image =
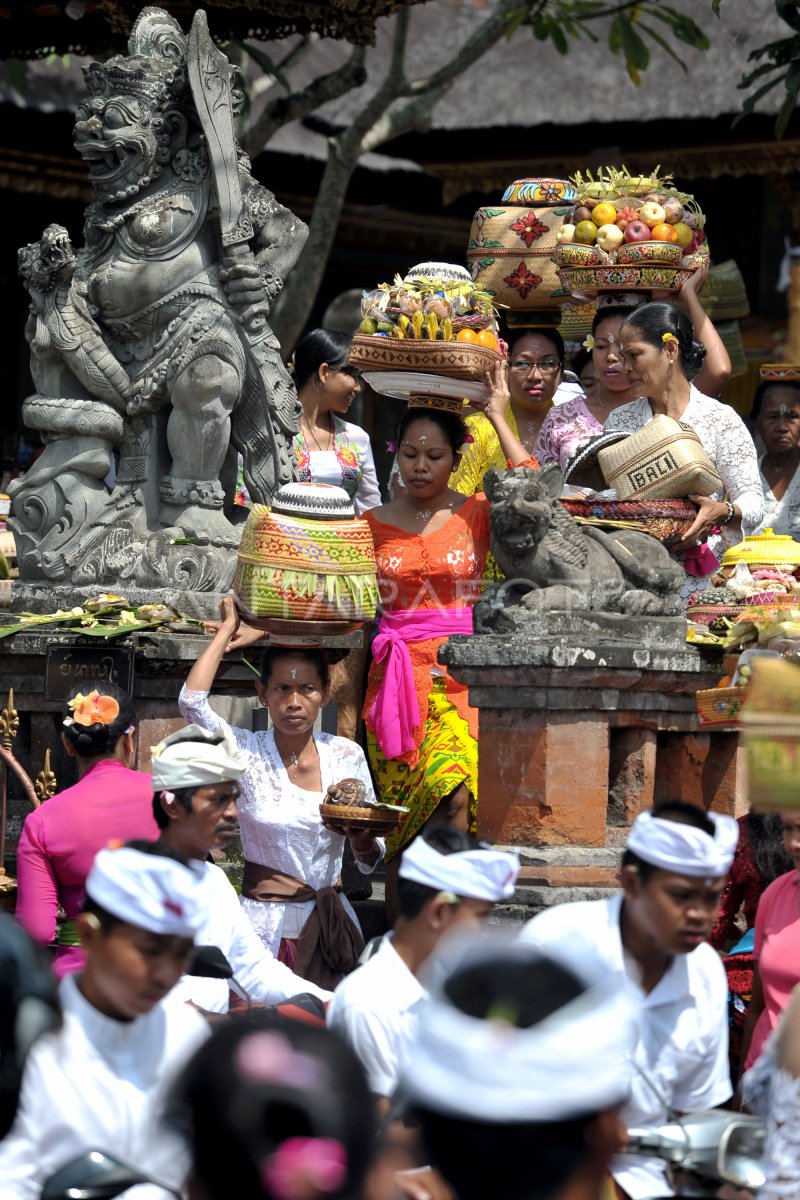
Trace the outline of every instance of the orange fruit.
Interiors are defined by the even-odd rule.
[[[498,350],[498,344],[495,335],[489,330],[482,330],[477,333],[477,344],[496,351]]]
[[[456,336],[456,340],[460,342],[479,344],[479,336],[475,331],[469,328],[464,328],[459,331]]]
[[[673,225],[664,222],[660,222],[651,228],[651,239],[653,240],[674,243],[678,242],[678,235]]]

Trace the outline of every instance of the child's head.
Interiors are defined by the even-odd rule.
[[[78,983],[87,1001],[105,1015],[121,1021],[132,1020],[151,1011],[177,983],[186,968],[196,933],[205,918],[200,879],[181,857],[157,843],[132,842],[118,849],[100,850],[86,882],[86,902],[76,922],[87,961]]]
[[[290,1200],[341,1200],[362,1195],[364,1178],[372,1157],[374,1137],[374,1108],[361,1065],[349,1046],[328,1030],[264,1012],[256,1012],[218,1026],[187,1067],[177,1086],[172,1116],[191,1147],[195,1180],[209,1200],[225,1200],[232,1195]]]
[[[327,702],[329,693],[329,671],[327,658],[323,650],[286,647],[269,647],[262,653],[261,678],[256,687],[260,703],[268,709],[273,724],[278,731],[289,735],[307,732],[312,729],[321,708]]]

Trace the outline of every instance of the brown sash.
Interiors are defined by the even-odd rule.
[[[245,860],[241,895],[249,899],[267,903],[316,901],[315,907],[302,929],[296,943],[295,974],[326,989],[333,989],[345,975],[354,969],[364,948],[363,938],[344,908],[339,895],[342,889],[340,880],[333,886],[316,891],[303,881],[275,869]]]

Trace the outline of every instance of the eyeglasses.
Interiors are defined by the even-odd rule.
[[[535,361],[523,358],[516,358],[509,361],[509,366],[512,371],[526,374],[538,370],[541,375],[549,375],[555,373],[562,366],[559,360],[551,358]]]
[[[344,374],[357,381],[361,381],[362,373],[360,369],[354,366],[346,365],[339,368],[333,368],[338,373]]]

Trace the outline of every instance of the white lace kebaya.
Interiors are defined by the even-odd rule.
[[[178,701],[182,717],[210,730],[229,730],[248,759],[248,768],[240,780],[239,823],[245,860],[273,868],[304,881],[316,891],[333,886],[341,874],[345,837],[325,829],[320,820],[319,806],[327,787],[346,778],[357,778],[364,783],[368,800],[375,796],[363,750],[352,740],[314,732],[314,740],[319,755],[322,793],[303,790],[291,782],[276,747],[273,731],[252,731],[228,725],[208,704],[208,692],[188,690],[184,685]],[[264,902],[242,898],[241,903],[263,945],[277,956],[281,938],[296,938],[314,908],[315,900],[296,903]],[[370,874],[383,856],[384,842],[379,838],[380,857],[371,866],[356,860],[360,872]],[[352,906],[342,893],[340,899],[350,919],[360,928]]]
[[[709,537],[707,544],[720,562],[726,547],[735,544],[756,531],[764,516],[764,499],[756,452],[752,438],[743,421],[730,406],[703,395],[694,385],[690,385],[690,399],[680,421],[690,426],[698,435],[705,450],[723,481],[724,492],[714,493],[713,499],[722,500],[724,496],[742,512],[741,531],[723,525],[720,534]],[[614,410],[605,423],[604,431],[625,430],[635,432],[645,426],[654,416],[648,397],[643,396]],[[681,594],[686,601],[693,592],[702,590],[710,576],[703,578],[687,575]]]

